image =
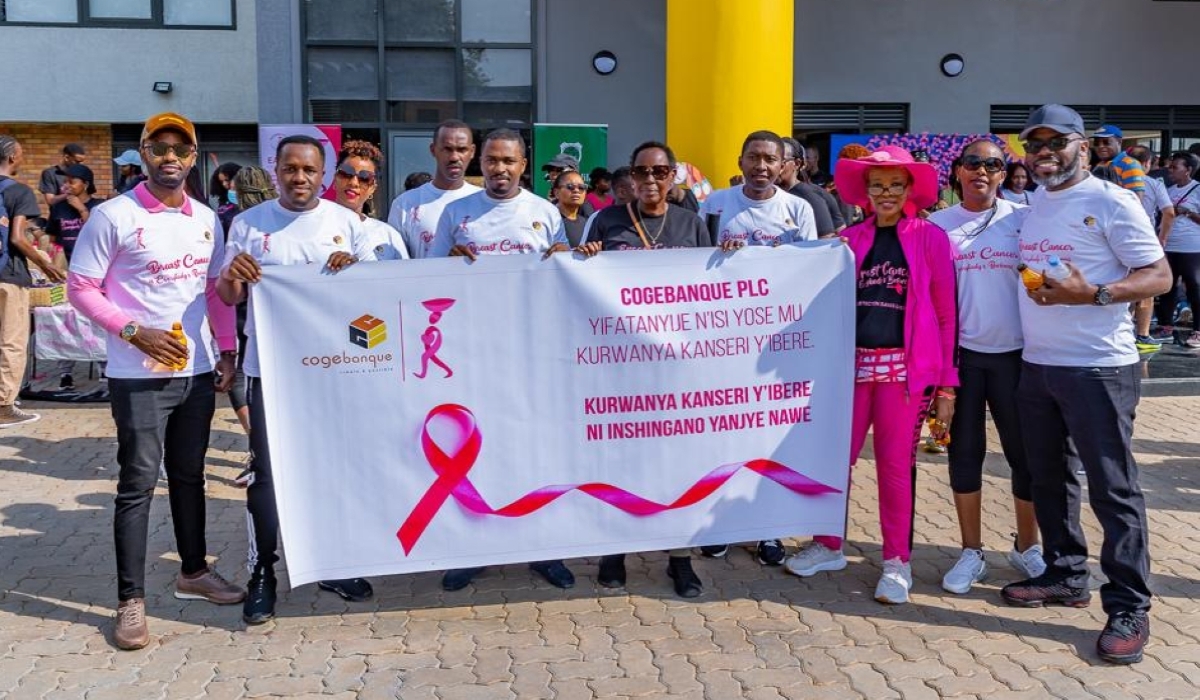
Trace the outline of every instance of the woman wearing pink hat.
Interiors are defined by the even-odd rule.
[[[914,502],[916,445],[932,399],[938,419],[949,425],[954,411],[954,389],[958,384],[956,361],[957,322],[955,273],[949,240],[943,229],[916,216],[918,210],[933,206],[938,198],[938,176],[932,164],[916,162],[903,148],[886,146],[868,156],[853,160],[839,160],[835,174],[837,189],[846,202],[862,207],[870,214],[865,221],[843,232],[855,256],[857,272],[856,330],[856,380],[853,413],[851,455],[856,461],[869,428],[873,427],[883,545],[883,572],[874,595],[882,603],[906,604],[912,584],[910,563]],[[789,571],[802,577],[846,567],[841,537],[818,537],[785,562]]]

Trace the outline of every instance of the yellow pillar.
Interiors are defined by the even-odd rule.
[[[737,162],[743,138],[753,130],[768,129],[787,137],[792,132],[795,0],[667,0],[667,71],[666,90],[667,141],[680,159],[697,165],[717,189],[728,185],[729,177],[739,173]]]

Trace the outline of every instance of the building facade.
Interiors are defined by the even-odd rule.
[[[609,124],[609,164],[622,164],[636,142],[668,138],[666,87],[668,40],[667,3],[687,0],[16,0],[5,0],[0,26],[11,54],[29,58],[30,71],[14,71],[1,107],[0,128],[54,148],[81,129],[98,129],[89,146],[115,153],[136,143],[136,125],[153,112],[171,109],[192,116],[200,126],[207,167],[213,160],[255,160],[256,124],[341,123],[345,135],[381,142],[389,159],[388,195],[411,170],[428,168],[428,130],[443,118],[462,118],[481,130],[504,126],[527,130],[533,122]],[[1032,106],[1053,100],[1077,106],[1091,127],[1113,122],[1166,151],[1200,140],[1200,85],[1192,77],[1190,54],[1174,57],[1174,28],[1197,26],[1200,3],[1178,0],[795,0],[792,132],[820,146],[833,134],[907,131],[949,133],[1012,132]],[[592,64],[601,51],[615,59],[615,69],[604,75]],[[691,60],[698,82],[710,75],[705,54]],[[35,150],[37,168],[50,164],[57,155]],[[753,53],[755,37],[730,36]],[[154,92],[155,83],[171,83],[170,92]]]

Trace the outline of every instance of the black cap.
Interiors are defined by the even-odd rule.
[[[87,190],[89,194],[94,194],[96,190],[94,183],[94,176],[92,170],[85,165],[79,164],[73,164],[68,166],[64,169],[64,173],[67,177],[80,179],[87,183]]]
[[[1046,104],[1036,109],[1026,121],[1024,129],[1020,132],[1020,139],[1028,138],[1029,133],[1039,128],[1049,128],[1061,134],[1085,134],[1083,120],[1077,112],[1069,107],[1059,104]]]

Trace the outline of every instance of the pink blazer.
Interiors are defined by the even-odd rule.
[[[958,323],[956,278],[951,245],[944,230],[924,219],[905,217],[898,224],[898,237],[909,267],[909,284],[905,317],[905,344],[909,393],[918,396],[930,387],[959,385],[957,362]],[[856,258],[856,277],[861,271],[862,262],[873,245],[875,234],[875,220],[874,216],[843,231]]]

